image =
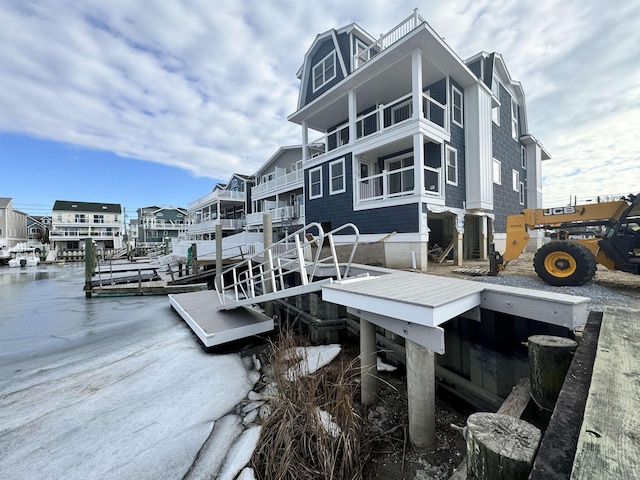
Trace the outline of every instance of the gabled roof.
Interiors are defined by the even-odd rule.
[[[53,207],[53,211],[69,211],[90,212],[113,213],[121,213],[122,211],[120,204],[89,202],[80,202],[56,200]]]
[[[344,61],[341,49],[337,39],[337,33],[335,29],[331,29],[316,36],[316,38],[306,53],[303,64],[298,72],[298,76],[302,81],[302,87],[299,92],[298,105],[299,110],[302,106],[309,87],[309,82],[305,80],[310,78],[309,71],[313,66],[311,63],[311,59],[315,50],[318,45],[328,39],[333,43],[334,50],[338,53],[337,57],[339,66],[342,74],[342,78],[347,77],[348,71]]]
[[[295,149],[302,151],[302,145],[291,145],[289,146],[281,146],[261,167],[255,172],[254,177],[258,176],[267,171],[267,168],[279,159],[282,155],[288,151],[297,150]]]
[[[145,214],[154,215],[162,211],[166,211],[170,210],[177,211],[180,213],[186,214],[187,210],[181,207],[165,206],[160,207],[158,206],[150,206],[146,207],[139,208]]]
[[[0,208],[7,208],[12,201],[13,200],[12,198],[4,197],[0,197]]]

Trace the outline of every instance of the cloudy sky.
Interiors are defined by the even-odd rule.
[[[543,164],[545,205],[564,204],[573,195],[584,199],[597,195],[640,191],[640,81],[639,2],[634,0],[539,0],[533,3],[514,0],[387,0],[248,0],[226,1],[200,0],[0,0],[0,196],[13,197],[15,206],[33,214],[47,214],[56,199],[121,203],[129,212],[149,204],[184,206],[209,192],[216,181],[226,181],[233,172],[252,174],[281,146],[301,143],[300,128],[285,119],[296,110],[299,83],[295,75],[316,35],[354,22],[376,37],[392,28],[416,9],[463,60],[482,50],[501,53],[513,78],[521,82],[526,95],[530,132],[543,143],[554,159]]]

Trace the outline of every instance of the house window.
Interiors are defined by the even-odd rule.
[[[94,215],[94,223],[104,223],[104,215]]]
[[[514,191],[515,191],[519,192],[520,176],[518,171],[514,170],[512,172],[513,181],[513,185],[512,186]]]
[[[526,155],[526,148],[523,146],[521,146],[521,165],[523,169],[525,169],[527,168]]]
[[[341,160],[334,161],[329,164],[330,180],[329,186],[331,195],[345,192],[345,164],[344,158],[340,159]]]
[[[354,68],[358,68],[368,61],[370,58],[370,51],[364,53],[367,49],[367,45],[363,41],[359,39],[354,37],[354,49],[355,63]]]
[[[74,221],[76,223],[86,223],[86,221],[85,214],[75,214]]]
[[[320,167],[309,170],[309,199],[321,198],[323,196],[322,187],[322,168]]]
[[[62,220],[62,215],[63,214],[59,213],[57,215],[57,221],[61,222]]]
[[[458,185],[458,178],[457,171],[458,173],[457,150],[450,147],[446,147],[446,183],[453,185]]]
[[[456,87],[452,87],[453,122],[461,127],[463,126],[463,98],[462,94]]]
[[[389,172],[388,177],[388,190],[389,194],[395,194],[407,192],[412,192],[414,188],[414,175],[413,168],[414,160],[412,155],[407,157],[393,159],[387,161],[386,168]]]
[[[330,54],[325,57],[317,64],[313,68],[313,90],[314,92],[336,77],[336,55],[334,50]]]
[[[517,140],[519,135],[518,118],[518,106],[517,102],[513,99],[511,99],[511,114],[512,134],[512,138]]]
[[[500,96],[500,84],[498,79],[495,75],[492,80],[492,91],[495,96],[499,102]],[[499,126],[500,124],[500,106],[492,107],[492,119],[495,124]]]
[[[494,158],[493,161],[493,183],[500,185],[501,185],[501,162],[498,160]]]
[[[523,182],[519,182],[519,203],[522,205],[524,205],[525,201],[525,191],[524,184]]]

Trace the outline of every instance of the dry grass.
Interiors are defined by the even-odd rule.
[[[361,479],[363,466],[366,460],[362,440],[362,420],[356,410],[355,399],[358,385],[359,371],[354,361],[348,362],[336,360],[312,374],[299,377],[296,381],[286,381],[286,371],[301,360],[300,356],[293,354],[295,348],[309,344],[302,338],[285,333],[276,343],[272,344],[267,362],[273,371],[269,380],[276,383],[279,394],[270,401],[271,413],[264,421],[260,440],[252,458],[252,464],[258,480],[313,479]],[[333,423],[327,424],[328,415],[319,412],[328,412]]]

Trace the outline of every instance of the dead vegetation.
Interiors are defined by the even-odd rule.
[[[359,374],[355,361],[340,356],[330,364],[311,374],[297,376],[294,381],[289,380],[291,370],[304,358],[295,349],[308,343],[305,339],[286,333],[277,342],[273,343],[266,359],[268,373],[263,380],[267,391],[271,393],[269,400],[269,412],[263,422],[261,437],[252,459],[252,465],[259,480],[316,479],[361,479],[363,466],[367,459],[362,438],[363,423],[356,404]]]

